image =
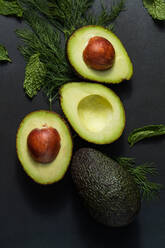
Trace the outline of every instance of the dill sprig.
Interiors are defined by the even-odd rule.
[[[111,8],[111,11],[107,11],[107,9],[103,3],[103,2],[101,3],[102,11],[95,24],[97,25],[101,25],[106,27],[110,27],[109,26],[119,15],[122,10],[124,10],[125,0],[121,0],[118,5],[114,5],[114,3]]]
[[[56,0],[57,1],[51,0],[19,0],[21,7],[27,9],[32,8],[46,16],[47,19],[60,31],[64,34],[67,39],[76,29],[82,26],[89,25],[101,25],[111,29],[112,24],[119,15],[124,8],[125,0],[121,0],[114,4],[109,8],[105,7],[101,0],[101,5],[102,9],[99,16],[95,16],[93,13],[89,12],[90,8],[91,8],[95,1],[93,0]]]
[[[44,84],[42,84],[42,88],[46,95],[50,103],[54,100],[57,94],[59,87],[65,83],[74,80],[75,76],[71,67],[68,63],[65,55],[65,51],[62,45],[60,36],[60,32],[53,27],[48,21],[48,20],[41,16],[32,9],[27,9],[29,10],[24,10],[24,18],[26,22],[31,28],[31,29],[26,28],[21,30],[16,30],[17,35],[24,41],[24,45],[19,47],[20,52],[22,53],[26,60],[28,62],[31,57],[35,54],[40,54],[40,61],[44,64],[46,69],[45,78],[43,78]],[[28,86],[31,89],[35,87],[31,83],[35,81],[30,79],[29,84],[26,79],[26,89],[25,87],[26,94],[32,90],[28,90]],[[30,98],[33,94],[28,94]],[[40,75],[37,76],[40,77]]]
[[[23,12],[20,6],[17,1],[18,0],[9,0],[11,1],[7,0],[9,1],[4,0],[0,0],[0,15],[12,16],[14,15],[20,18],[22,17],[23,13]]]
[[[159,175],[158,171],[156,167],[154,167],[152,163],[145,163],[141,165],[136,166],[134,158],[120,157],[115,160],[128,171],[134,179],[134,180],[138,187],[141,193],[142,199],[150,200],[155,198],[159,196],[160,191],[163,187],[162,185],[154,182],[151,182],[148,177],[150,176],[154,176]]]
[[[53,20],[54,25],[58,28],[60,27],[60,30],[64,33],[66,38],[74,31],[81,26],[87,25],[87,22],[86,13],[90,7],[91,7],[94,2],[94,0],[82,0],[84,1],[78,0],[68,0],[64,1],[58,0],[56,2],[54,1],[49,1],[50,13],[51,15],[49,16],[53,16],[54,22]],[[55,24],[58,23],[58,25]]]

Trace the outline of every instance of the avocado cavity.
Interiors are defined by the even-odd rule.
[[[105,98],[99,95],[89,95],[81,100],[78,106],[78,111],[79,117],[85,128],[92,132],[97,132],[101,131],[106,127],[107,123],[108,122],[112,120],[113,111],[111,103]]]

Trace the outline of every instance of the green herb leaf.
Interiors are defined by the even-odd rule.
[[[54,29],[53,25],[48,22],[48,20],[38,15],[35,11],[30,9],[31,10],[26,10],[24,15],[28,24],[32,27],[32,30],[28,29],[16,30],[17,35],[23,40],[25,45],[19,47],[19,49],[27,61],[29,61],[29,58],[34,54],[40,54],[40,61],[45,65],[47,74],[46,72],[45,82],[42,88],[47,97],[49,101],[51,106],[53,102],[58,94],[58,90],[60,86],[67,82],[75,80],[75,75],[72,69],[68,63],[65,56],[65,50],[62,44],[60,37],[59,31]]]
[[[147,126],[146,126],[139,128],[133,130],[130,134],[128,138],[128,141],[131,147],[136,143],[141,140],[143,140],[143,139],[152,137],[157,136],[164,135],[165,133],[165,125],[149,125]]]
[[[106,27],[108,26],[119,16],[120,12],[124,10],[125,2],[125,0],[120,0],[119,2],[115,4],[111,7],[111,11],[110,11],[105,7],[103,3],[102,4],[102,11],[95,24],[97,25],[101,25]]]
[[[131,168],[133,168],[135,164],[135,159],[133,158],[123,157],[119,157],[115,159],[121,166],[128,170]]]
[[[110,24],[118,17],[120,13],[124,8],[124,4],[125,0],[118,0],[115,4],[111,4],[110,8],[105,7],[102,2],[102,10],[99,16],[97,16],[90,12],[89,10],[94,2],[94,0],[59,0],[55,1],[49,0],[42,0],[42,2],[39,0],[19,0],[19,2],[23,8],[27,9],[31,8],[36,11],[38,11],[44,15],[45,15],[48,20],[60,31],[64,34],[66,39],[78,28],[82,26],[89,25],[101,25],[110,28]]]
[[[11,62],[11,60],[8,55],[8,53],[5,47],[1,45],[0,46],[0,61],[6,61]]]
[[[146,9],[147,9],[149,14],[151,15],[153,19],[164,20],[165,20],[165,0],[143,0],[143,4]]]
[[[20,46],[18,47],[20,51],[24,57],[27,62],[29,61],[30,57],[36,53],[41,53],[46,52],[46,48],[44,44],[41,42],[40,41],[38,37],[34,32],[27,28],[19,30],[16,30],[16,35],[24,41],[25,46]]]
[[[26,67],[25,79],[24,84],[24,88],[27,95],[31,98],[35,96],[42,87],[44,84],[44,79],[46,74],[46,70],[45,66],[40,60],[39,54],[35,54],[33,55],[32,55]]]
[[[20,6],[17,1],[10,1],[0,0],[0,15],[16,15],[18,17],[22,17],[23,15],[23,11],[21,7]]]
[[[134,157],[133,158],[120,157],[116,159],[117,162],[126,169],[130,173],[138,187],[141,193],[142,199],[150,200],[155,198],[159,196],[160,191],[163,187],[163,185],[157,183],[151,182],[148,178],[148,176],[154,176],[159,175],[159,174],[156,168],[150,163],[146,163],[142,165],[136,166]]]

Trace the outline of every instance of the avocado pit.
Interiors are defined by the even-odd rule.
[[[31,156],[36,162],[43,163],[49,163],[53,161],[57,156],[60,150],[61,145],[60,142],[60,136],[58,132],[55,128],[49,127],[48,128],[45,124],[44,127],[40,129],[36,128],[31,131],[28,136],[27,141],[28,149]]]
[[[83,58],[86,65],[93,69],[98,70],[106,70],[112,67],[114,62],[115,55],[115,51],[113,45],[106,39],[102,37],[98,36],[94,36],[89,40],[87,45],[83,52]]]

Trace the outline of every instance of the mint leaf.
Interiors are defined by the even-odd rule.
[[[149,14],[151,15],[153,19],[161,20],[165,20],[165,0],[143,0],[143,4],[146,9],[147,9]]]
[[[131,132],[128,138],[128,141],[131,147],[136,143],[144,139],[156,136],[164,135],[165,133],[165,125],[161,124],[162,125],[150,125],[135,129]]]
[[[25,76],[24,87],[26,94],[31,98],[33,98],[38,92],[42,87],[44,83],[44,79],[46,74],[46,68],[44,64],[40,61],[39,54],[35,54],[31,56],[27,65],[26,68]]]
[[[1,45],[0,46],[0,61],[6,61],[11,62],[11,60],[8,55],[8,53],[5,47]]]
[[[21,7],[20,6],[17,1],[10,1],[0,0],[0,15],[16,15],[18,17],[22,17],[23,13],[23,11]]]

